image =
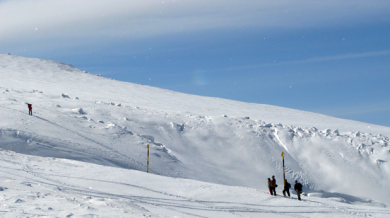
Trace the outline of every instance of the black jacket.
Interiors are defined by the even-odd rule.
[[[294,186],[294,190],[297,191],[302,191],[302,184],[300,183],[296,183]]]

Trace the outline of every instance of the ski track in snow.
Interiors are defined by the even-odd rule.
[[[136,166],[135,169],[141,169],[145,168],[145,165],[138,162],[134,160],[128,156],[124,154],[119,153],[118,151],[114,149],[99,142],[85,136],[77,132],[65,127],[38,116],[32,116],[34,120],[35,119],[39,119],[50,124],[51,125],[58,127],[81,137],[110,151],[116,154],[117,155],[125,158],[132,161],[133,162],[133,166]],[[22,111],[14,110],[13,111],[25,114]],[[7,108],[3,106],[0,106],[0,107],[12,110],[11,108]]]
[[[268,216],[269,214],[282,215],[285,213],[290,217],[307,217],[305,213],[313,213],[305,210],[292,212],[287,209],[283,210],[277,205],[264,205],[243,203],[224,201],[214,201],[200,200],[157,190],[142,186],[127,183],[87,178],[48,174],[44,174],[35,172],[27,165],[12,161],[1,159],[1,161],[13,164],[23,169],[18,170],[33,176],[33,178],[28,178],[28,188],[37,183],[50,186],[53,188],[57,188],[59,192],[70,194],[72,193],[77,195],[88,196],[92,198],[115,199],[129,200],[132,207],[139,209],[149,213],[148,207],[158,207],[173,211],[188,217],[211,217],[197,214],[202,212],[211,213],[227,213],[231,215],[226,217],[247,217],[248,214],[264,214]],[[65,183],[60,180],[64,178],[74,178],[78,180],[105,183],[110,186],[116,185],[135,188],[144,192],[149,192],[159,197],[149,197],[129,195],[114,194],[96,190],[92,190],[79,186]],[[349,215],[352,213],[357,213],[366,214],[355,217],[366,217],[367,211],[364,210],[357,212],[356,209],[340,208],[340,205],[336,206],[328,205],[324,203],[313,200],[305,200],[303,201],[320,208],[319,211],[313,212],[318,214],[333,216],[333,214],[339,214]],[[270,197],[270,202],[279,201],[281,197]],[[250,190],[257,195],[266,195],[258,190]],[[7,172],[12,175],[19,176],[21,175]],[[48,177],[60,177],[57,179],[53,179]],[[288,200],[296,202],[293,198]],[[78,198],[75,203],[80,203]],[[3,172],[6,170],[2,169],[0,171]],[[22,175],[21,178],[27,178]],[[192,210],[196,212],[187,212]],[[18,203],[25,200],[20,200]],[[84,183],[80,181],[78,183]]]
[[[171,193],[157,190],[143,186],[127,183],[96,179],[50,174],[37,173],[28,165],[4,159],[0,160],[19,167],[19,170],[34,177],[27,177],[27,176],[9,172],[3,169],[11,169],[6,167],[0,170],[9,174],[23,178],[27,178],[28,182],[26,187],[34,187],[37,183],[54,188],[57,188],[59,192],[68,194],[72,193],[79,196],[88,196],[93,199],[105,199],[128,200],[130,205],[146,213],[150,213],[149,208],[159,207],[165,210],[169,210],[187,217],[213,217],[201,215],[204,213],[216,213],[221,215],[225,214],[226,217],[246,217],[251,214],[266,215],[273,214],[278,215],[288,214],[288,217],[307,217],[308,214],[313,213],[327,217],[335,214],[348,216],[354,214],[358,217],[366,217],[368,212],[367,208],[359,211],[352,207],[340,207],[341,205],[334,206],[314,200],[303,200],[312,207],[318,208],[313,212],[305,211],[304,208],[293,211],[300,207],[294,206],[289,209],[282,209],[277,205],[272,205],[281,199],[285,199],[294,203],[297,201],[293,199],[288,199],[281,197],[270,197],[264,193],[257,190],[241,188],[244,192],[248,191],[253,194],[263,198],[267,196],[269,202],[265,204],[255,204],[224,201],[201,200]],[[79,184],[83,184],[87,181],[105,183],[102,187],[113,186],[122,186],[134,188],[143,192],[145,196],[115,194],[97,190],[93,190],[80,186],[63,182],[64,178],[69,179],[77,179]],[[70,199],[77,204],[84,203],[79,199]],[[219,187],[216,185],[201,184],[199,188],[205,185],[210,186]],[[15,205],[25,201],[21,198]],[[146,193],[150,193],[155,197],[144,197],[150,195]],[[49,177],[57,177],[60,179],[54,179]],[[15,169],[10,170],[15,171]]]

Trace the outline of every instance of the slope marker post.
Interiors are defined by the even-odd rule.
[[[283,151],[281,155],[283,159],[283,176],[284,188],[286,185],[285,176],[285,172],[284,159],[284,153]]]
[[[147,145],[147,174],[149,171],[149,145]]]

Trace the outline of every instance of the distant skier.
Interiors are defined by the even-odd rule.
[[[295,181],[294,190],[296,191],[298,198],[298,200],[301,200],[300,196],[302,192],[302,184],[300,183],[296,180]]]
[[[32,104],[28,104],[29,114],[30,115],[32,115]]]
[[[271,185],[271,181],[269,177],[268,180],[267,185],[270,193],[272,196]]]
[[[289,188],[290,189],[291,188],[291,184],[286,181],[288,180],[285,180],[284,188],[283,193],[284,196],[286,196],[286,192],[289,198],[290,196]]]
[[[272,176],[271,185],[271,195],[275,195],[276,197],[276,188],[277,186],[275,176]]]

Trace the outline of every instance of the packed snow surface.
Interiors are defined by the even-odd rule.
[[[267,105],[247,103],[215,98],[190,95],[147,86],[118,81],[91,74],[60,62],[19,57],[0,53],[0,149],[0,198],[1,202],[0,215],[4,217],[143,217],[269,217],[346,217],[390,217],[390,149],[389,144],[390,128],[307,112]],[[286,179],[292,184],[295,179],[304,185],[303,201],[297,201],[294,190],[291,198],[280,197],[283,185],[282,151],[285,155]],[[277,197],[269,196],[267,188],[267,179],[273,175],[278,182]],[[147,145],[150,145],[150,171],[146,173]],[[33,116],[28,115],[27,102],[33,105]]]

